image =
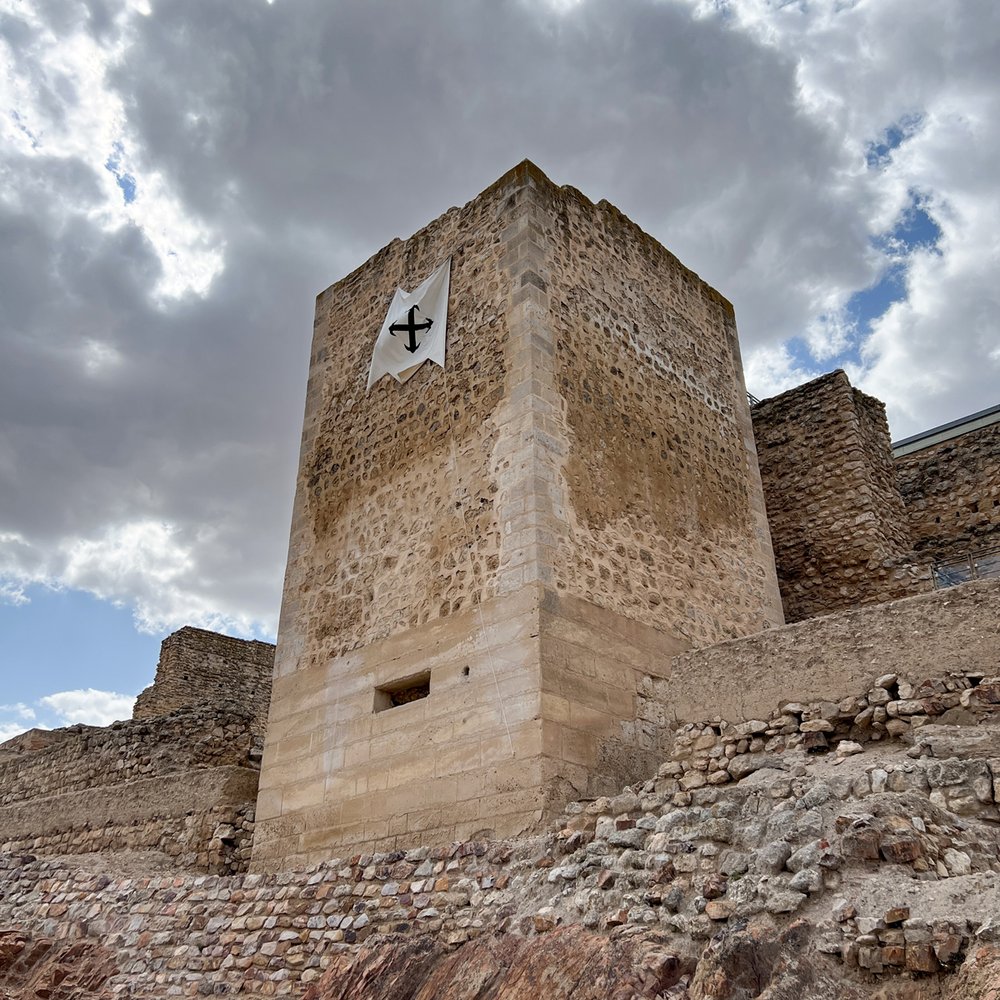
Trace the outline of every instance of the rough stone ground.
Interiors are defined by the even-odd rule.
[[[112,995],[105,988],[108,980],[117,970],[113,957],[107,949],[92,941],[60,941],[11,929],[0,928],[0,996],[5,1000],[40,998],[47,1000],[105,1000]]]
[[[962,919],[981,926],[995,920],[1000,928],[1000,874],[996,871],[977,872],[966,875],[951,874],[945,879],[917,880],[906,865],[882,864],[872,870],[847,866],[842,869],[837,895],[853,900],[860,913],[878,913],[902,902],[928,922]],[[870,746],[868,752],[845,758],[803,756],[798,766],[804,767],[806,780],[813,785],[807,793],[816,794],[816,788],[837,780],[859,780],[877,768],[889,774],[910,772],[895,770],[914,766],[909,749],[895,744]],[[763,769],[744,779],[747,786],[766,785],[769,772]],[[996,842],[997,830],[990,823],[982,835],[984,842]],[[822,906],[807,905],[800,911],[804,915],[822,916]],[[994,729],[992,735],[1000,735],[1000,729]],[[958,817],[958,827],[966,825]],[[880,803],[892,800],[883,797]]]

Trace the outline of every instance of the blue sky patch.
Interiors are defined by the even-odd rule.
[[[55,590],[35,584],[25,590],[30,602],[16,606],[0,603],[0,675],[3,679],[2,702],[34,705],[40,697],[63,690],[87,687],[133,695],[152,682],[163,635],[147,635],[136,631],[131,609],[114,605],[79,590]]]
[[[808,372],[815,370],[816,360],[806,340],[801,337],[794,337],[786,341],[784,345],[796,368]]]
[[[853,330],[850,345],[838,354],[823,358],[823,369],[861,364],[860,349],[863,342],[870,335],[872,326],[894,303],[905,300],[907,295],[906,282],[907,258],[917,250],[938,252],[937,245],[942,234],[940,227],[927,210],[927,200],[915,191],[910,191],[910,204],[900,215],[891,230],[872,239],[872,245],[890,260],[878,280],[871,285],[852,294],[843,309],[844,319]],[[806,339],[794,338],[786,343],[789,354],[800,369],[814,370],[818,359],[812,353]]]
[[[124,157],[124,150],[121,143],[115,143],[111,153],[105,163],[105,168],[115,176],[117,184],[123,193],[124,202],[127,206],[134,201],[136,194],[136,181],[134,176],[124,170],[121,164]]]
[[[911,204],[901,215],[892,231],[877,240],[875,245],[882,249],[888,249],[893,246],[907,253],[919,248],[925,249],[936,248],[942,234],[940,227],[926,209],[926,200],[914,191],[910,191]]]
[[[903,117],[886,128],[877,139],[870,142],[867,146],[865,155],[867,164],[870,169],[884,169],[891,161],[893,151],[899,147],[905,141],[919,131],[923,123],[923,114],[915,113]]]

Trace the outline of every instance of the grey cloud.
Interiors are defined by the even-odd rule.
[[[29,47],[35,39],[37,31],[24,20],[6,11],[0,13],[0,39],[5,40],[14,50],[23,51]]]
[[[594,195],[631,202],[639,218],[675,210],[696,196],[738,184],[755,165],[784,166],[788,177],[817,174],[830,147],[812,124],[794,113],[794,66],[733,32],[696,20],[679,4],[586,3],[570,17],[542,13],[544,5],[452,3],[398,5],[386,17],[373,17],[370,3],[293,2],[258,7],[232,3],[214,6],[192,25],[187,4],[162,5],[115,74],[149,162],[168,169],[184,196],[208,218],[234,218],[246,211],[280,231],[296,220],[353,238],[375,233],[373,250],[401,227],[416,228],[431,211],[466,198],[525,154]],[[232,200],[222,193],[234,178],[239,192]]]

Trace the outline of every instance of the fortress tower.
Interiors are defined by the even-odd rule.
[[[573,797],[612,791],[655,768],[670,706],[651,708],[641,695],[651,676],[664,676],[678,651],[756,632],[782,621],[732,306],[612,206],[555,184],[525,161],[461,209],[453,208],[406,241],[395,240],[353,273],[318,295],[302,445],[255,834],[254,864],[258,869],[487,832],[503,836],[531,827]],[[413,290],[450,256],[452,262],[446,369],[426,363],[404,384],[385,377],[365,392],[371,351],[396,287]]]

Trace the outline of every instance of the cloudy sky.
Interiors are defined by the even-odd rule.
[[[750,390],[762,397],[841,365],[860,387],[885,399],[897,439],[1000,401],[1000,190],[1000,5],[993,0],[397,0],[0,0],[0,737],[27,727],[127,717],[132,697],[151,679],[160,637],[185,622],[270,638],[276,619],[296,460],[314,295],[389,242],[470,198],[525,156],[560,182],[616,204],[736,303]]]

